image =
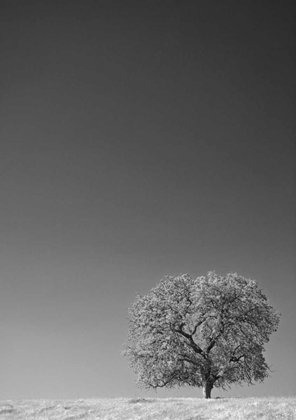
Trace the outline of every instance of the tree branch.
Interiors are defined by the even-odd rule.
[[[197,345],[193,339],[192,334],[189,334],[184,331],[183,328],[185,324],[184,322],[182,323],[181,323],[178,329],[174,328],[172,329],[176,332],[180,334],[189,340],[190,343],[189,344],[192,349],[197,353],[202,355],[205,359],[205,356],[203,350]]]
[[[234,356],[230,358],[230,360],[228,361],[233,362],[239,362],[240,360],[241,359],[247,355],[245,354],[240,355],[242,356],[234,357]]]
[[[214,346],[217,342],[217,340],[221,337],[224,332],[224,323],[222,319],[221,320],[221,324],[220,331],[215,338],[212,339],[206,350],[206,354],[210,354],[209,353]]]
[[[196,366],[200,366],[197,362],[192,360],[187,357],[181,356],[181,358],[178,358],[178,361],[183,361],[181,362],[186,361],[190,363],[191,363]]]
[[[149,384],[149,386],[155,389],[164,387],[169,384],[169,383],[177,377],[178,373],[179,372],[175,372],[166,380],[161,380],[162,384],[152,385],[154,384]]]
[[[198,322],[195,326],[193,331],[191,335],[192,336],[196,333],[197,329],[205,320],[206,319],[202,319],[202,320]]]

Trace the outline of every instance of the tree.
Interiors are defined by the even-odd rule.
[[[263,381],[268,375],[269,368],[263,356],[264,344],[268,342],[271,333],[277,331],[280,315],[273,308],[254,280],[247,279],[232,272],[223,277],[213,272],[193,280],[189,275],[184,274],[177,277],[167,276],[146,296],[138,295],[129,310],[129,337],[123,354],[128,356],[131,366],[137,375],[138,384],[147,389],[188,385],[194,387],[202,387],[204,398],[210,398],[213,386],[225,389],[234,383],[241,384],[245,383],[252,384],[256,381]]]

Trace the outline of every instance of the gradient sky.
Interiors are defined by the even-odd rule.
[[[0,256],[0,327],[1,341],[0,364],[0,395],[1,399],[38,398],[131,397],[156,395],[137,389],[127,360],[119,355],[128,332],[127,309],[135,299],[135,292],[148,293],[164,275],[188,273],[194,278],[215,269],[220,274],[234,272],[255,279],[282,316],[279,328],[266,347],[266,360],[272,367],[272,376],[262,384],[251,387],[232,387],[227,396],[296,395],[295,268],[295,56],[292,12],[273,1],[259,8],[257,2],[217,1],[26,1],[0,0],[0,26],[1,88],[0,105]],[[202,396],[202,390],[184,388],[158,392],[157,396]],[[226,395],[215,389],[212,396]]]

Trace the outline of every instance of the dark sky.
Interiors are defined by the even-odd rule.
[[[189,273],[194,278],[214,269],[222,275],[232,271],[256,279],[282,317],[280,328],[266,348],[266,357],[273,370],[272,377],[263,384],[249,388],[233,388],[227,395],[295,395],[295,292],[296,288],[295,269],[295,54],[294,21],[291,11],[277,2],[197,1],[0,1],[0,201],[0,270],[1,398],[64,398],[126,396],[143,395],[136,388],[127,361],[118,355],[127,336],[127,309],[135,299],[135,292],[148,293],[163,276]],[[158,396],[201,395],[200,390],[159,392]]]

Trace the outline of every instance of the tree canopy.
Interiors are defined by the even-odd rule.
[[[269,368],[263,356],[264,344],[268,342],[271,333],[277,331],[280,315],[273,308],[254,280],[247,279],[232,272],[224,277],[210,271],[207,275],[193,279],[187,273],[177,277],[167,276],[145,296],[137,294],[135,301],[129,309],[129,331],[128,342],[125,346],[124,354],[129,358],[131,366],[137,375],[138,384],[145,388],[173,387],[186,385],[194,387],[203,387],[204,396],[210,399],[212,387],[220,387],[224,389],[235,383],[241,384],[245,383],[252,384],[257,381],[263,381],[268,375]]]

